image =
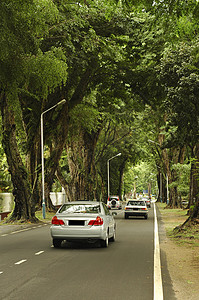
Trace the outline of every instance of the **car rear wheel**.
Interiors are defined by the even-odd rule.
[[[126,213],[125,215],[125,219],[128,219],[128,215]]]
[[[107,248],[108,246],[109,240],[108,236],[108,232],[105,240],[101,240],[101,247],[103,248]]]
[[[110,239],[111,242],[114,242],[116,237],[116,230],[114,229],[113,235]]]
[[[146,218],[144,219],[148,219],[148,215],[143,216]]]
[[[53,239],[53,246],[56,248],[60,248],[61,246],[62,240],[58,239]]]

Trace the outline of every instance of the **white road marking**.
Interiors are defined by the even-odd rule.
[[[0,274],[3,274],[3,271],[0,271]]]
[[[162,279],[161,270],[160,251],[159,240],[158,229],[158,225],[156,211],[155,202],[154,205],[154,296],[153,300],[163,300],[163,292]]]
[[[15,234],[26,231],[30,230],[32,228],[25,228],[27,229],[23,229],[12,232],[9,234]]]
[[[42,226],[46,226],[49,224],[42,224],[44,225],[40,225],[32,227],[19,230],[14,231],[7,234],[2,234],[1,237],[5,237],[6,236],[15,234],[30,230],[34,228],[34,229],[44,227]]]
[[[44,251],[40,251],[36,253],[35,254],[35,255],[39,255],[43,253],[44,253]]]
[[[19,265],[27,261],[26,259],[24,260],[22,260],[15,263],[15,265]]]

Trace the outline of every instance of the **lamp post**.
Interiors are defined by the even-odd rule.
[[[114,156],[107,160],[107,175],[108,179],[107,177],[108,181],[107,179],[108,183],[108,198],[110,194],[110,189],[109,174],[110,169],[109,164],[110,160],[111,160],[118,156],[121,156],[121,153],[118,153],[118,154]]]
[[[41,113],[41,155],[42,171],[42,212],[44,220],[45,218],[45,210],[46,212],[45,205],[45,198],[44,181],[45,183],[44,176],[44,147],[43,130],[43,115],[47,112],[53,109],[59,105],[64,103],[67,101],[64,99],[62,100],[53,106]]]

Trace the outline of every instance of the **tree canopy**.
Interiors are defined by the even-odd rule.
[[[163,175],[164,197],[166,201],[166,177],[169,181],[170,197],[169,206],[174,207],[181,205],[181,198],[189,188],[183,190],[178,173],[190,172],[189,195],[189,205],[195,206],[194,217],[198,215],[199,199],[198,166],[199,154],[198,131],[199,112],[198,95],[198,18],[199,4],[197,0],[185,1],[154,1],[120,0],[97,1],[83,0],[78,2],[51,0],[18,1],[3,0],[0,4],[0,21],[1,25],[0,48],[0,96],[2,135],[1,155],[6,156],[15,198],[15,207],[10,220],[25,220],[36,221],[35,210],[41,208],[41,156],[40,123],[41,114],[64,99],[66,103],[44,114],[45,174],[45,190],[47,209],[54,209],[49,196],[54,181],[58,179],[66,191],[69,200],[84,198],[99,198],[105,201],[107,194],[107,160],[118,153],[122,153],[121,157],[112,162],[111,190],[122,197],[124,193],[123,176],[139,162],[149,161],[153,172],[147,172],[150,180],[157,176],[157,186],[160,192],[160,179]],[[156,176],[151,179],[150,174],[155,172]],[[7,169],[3,163],[1,167]]]

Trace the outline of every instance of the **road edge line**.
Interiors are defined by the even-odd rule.
[[[163,300],[163,292],[162,279],[161,268],[160,249],[159,241],[158,226],[156,210],[156,206],[154,202],[154,298],[152,299],[157,300]]]

